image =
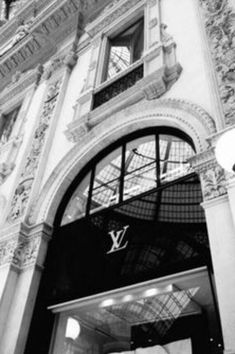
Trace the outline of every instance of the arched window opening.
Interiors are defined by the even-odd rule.
[[[189,165],[188,160],[195,153],[192,145],[181,137],[176,135],[156,133],[138,137],[122,144],[107,155],[93,166],[91,171],[83,180],[77,188],[69,202],[62,219],[62,225],[64,225],[78,219],[114,205],[124,202],[142,194],[147,193],[170,183],[192,172]]]
[[[212,282],[213,274],[204,212],[201,206],[202,196],[199,178],[192,170],[188,161],[195,153],[191,140],[180,132],[172,129],[154,128],[135,135],[124,137],[122,141],[117,142],[90,162],[72,184],[65,196],[57,213],[56,229],[47,258],[46,270],[41,283],[26,353],[32,353],[37,346],[43,352],[48,345],[52,328],[52,312],[44,310],[46,306],[58,316],[54,331],[55,335],[51,344],[51,354],[87,352],[102,354],[121,352],[132,353],[166,352],[172,354],[179,351],[188,354],[213,354],[218,348],[222,350],[222,338]],[[48,326],[42,329],[38,324],[43,322]],[[43,341],[41,334],[44,330]]]

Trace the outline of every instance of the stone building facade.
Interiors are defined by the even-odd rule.
[[[2,1],[0,5],[0,295],[0,350],[1,354],[40,353],[86,353],[137,352],[150,347],[171,353],[170,344],[185,340],[189,346],[186,353],[235,353],[235,185],[233,175],[226,173],[216,162],[214,150],[219,136],[235,125],[235,6],[233,0],[33,0]],[[71,320],[75,320],[78,331],[75,336],[70,335]]]

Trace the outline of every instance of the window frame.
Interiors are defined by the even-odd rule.
[[[146,20],[145,19],[145,10],[143,4],[135,13],[128,14],[123,18],[116,23],[114,23],[111,29],[109,28],[105,30],[102,34],[102,39],[98,62],[96,80],[95,86],[97,90],[101,89],[115,81],[124,76],[129,72],[142,63],[143,63],[143,57],[146,46],[145,25]],[[110,43],[109,38],[111,40],[132,26],[136,23],[142,19],[143,21],[143,53],[140,59],[136,61],[130,65],[125,69],[116,75],[109,79],[105,79],[108,64],[110,48]]]
[[[128,27],[123,28],[117,34],[107,37],[106,54],[107,57],[105,63],[104,61],[103,74],[102,80],[103,79],[102,83],[106,82],[118,77],[121,76],[121,73],[126,72],[128,72],[130,67],[135,67],[134,63],[140,63],[143,56],[144,44],[144,16],[142,16],[134,22],[128,25]],[[109,67],[112,47],[116,46],[112,43],[112,42],[120,36],[122,36],[126,31],[131,30],[131,28],[135,26],[135,25],[139,25],[141,28],[143,36],[143,40],[142,45],[143,49],[142,50],[142,54],[137,60],[133,61],[134,47],[135,46],[131,44],[130,57],[130,62],[126,68],[117,73],[112,76],[108,77]]]
[[[193,172],[189,172],[166,182],[161,183],[155,188],[133,196],[130,198],[123,200],[123,192],[125,180],[125,176],[123,173],[123,166],[125,163],[125,153],[127,144],[142,137],[155,136],[156,143],[160,135],[171,135],[181,139],[190,145],[196,154],[196,152],[194,144],[191,138],[185,133],[177,128],[157,126],[155,127],[147,128],[130,134],[118,140],[96,155],[84,168],[78,175],[72,183],[63,198],[60,206],[57,211],[57,214],[55,218],[55,225],[58,227],[62,226],[61,222],[62,222],[64,214],[74,193],[85,177],[90,171],[90,182],[89,184],[87,204],[84,217],[88,217],[97,213],[102,212],[106,209],[111,209],[139,198],[139,195],[144,196],[156,190],[161,190],[179,181],[190,178],[191,176],[196,174]],[[93,186],[96,173],[96,166],[111,153],[120,148],[122,149],[122,156],[120,181],[119,196],[118,202],[96,211],[92,212],[91,207]],[[160,174],[159,165],[157,168],[157,174]],[[156,161],[158,165],[160,162]],[[158,144],[157,142],[156,149]],[[157,154],[159,154],[158,150]]]

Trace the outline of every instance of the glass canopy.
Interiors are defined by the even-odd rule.
[[[191,173],[190,166],[188,162],[189,158],[194,155],[194,150],[190,143],[176,135],[155,133],[155,134],[145,135],[122,144],[93,166],[91,170],[80,183],[70,199],[63,216],[62,225],[69,223],[87,215],[120,203],[133,200],[140,195],[145,195],[152,191],[160,189],[167,185],[170,185],[173,181]],[[190,203],[190,193],[192,193],[193,183],[189,190],[185,185],[179,186],[177,190],[171,191],[176,199],[182,197],[183,193],[188,193],[188,199],[187,208]],[[169,189],[167,193],[161,193],[161,197],[164,199],[166,204],[169,197]],[[151,197],[145,197],[146,203],[151,203]],[[161,207],[161,213],[164,213],[164,202]]]

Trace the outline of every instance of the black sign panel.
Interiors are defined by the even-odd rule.
[[[55,236],[56,241],[51,272],[52,276],[51,285],[51,303],[65,301],[86,296],[159,277],[165,275],[207,264],[209,263],[209,251],[205,223],[176,223],[158,222],[142,220],[125,215],[117,209],[109,210],[89,218],[85,218],[61,227]]]

